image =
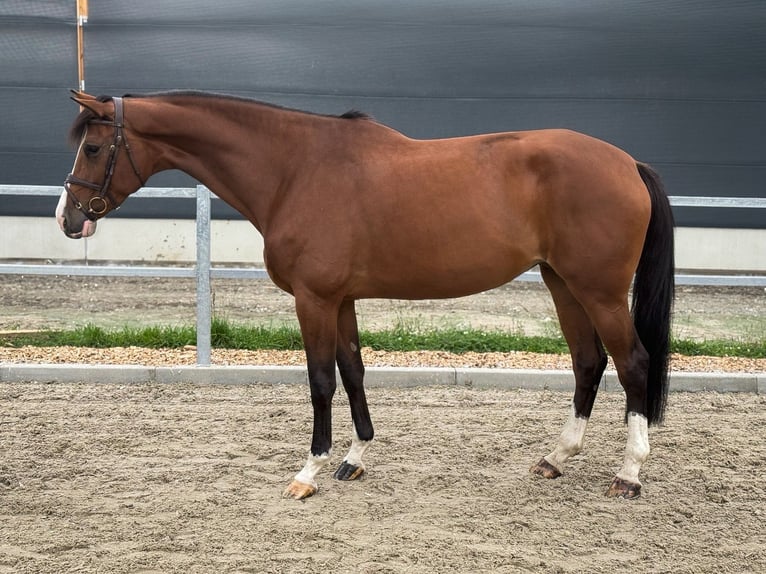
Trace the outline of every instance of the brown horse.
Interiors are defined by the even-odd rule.
[[[93,234],[98,219],[117,207],[152,174],[174,168],[188,173],[245,216],[264,235],[264,261],[274,283],[294,296],[306,353],[314,418],[312,441],[307,462],[284,493],[299,500],[317,492],[316,476],[331,456],[331,401],[336,389],[335,363],[349,397],[354,429],[350,450],[334,475],[339,480],[354,480],[364,472],[362,457],[374,436],[363,384],[363,372],[354,301],[365,298],[421,299],[465,296],[502,285],[537,264],[551,293],[574,364],[575,391],[571,413],[555,449],[532,467],[531,472],[551,479],[559,476],[567,459],[581,450],[585,429],[607,361],[604,347],[610,352],[626,396],[627,443],[623,464],[606,494],[630,498],[640,495],[639,469],[649,455],[648,426],[662,420],[666,403],[670,316],[673,297],[673,221],[669,203],[656,173],[620,149],[592,137],[565,130],[526,131],[427,141],[411,139],[355,111],[337,117],[307,113],[234,97],[188,92],[114,98],[75,93],[73,99],[83,107],[70,132],[79,150],[56,213],[65,234],[75,239]],[[627,297],[635,273],[632,316]]]

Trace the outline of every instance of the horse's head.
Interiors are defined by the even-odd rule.
[[[56,210],[56,218],[62,230],[70,238],[88,237],[96,231],[96,221],[120,206],[127,196],[139,189],[144,183],[137,157],[128,140],[128,129],[125,124],[122,98],[101,96],[97,98],[80,92],[73,92],[73,100],[83,108],[72,127],[69,137],[78,148],[73,170],[66,178],[64,188]]]

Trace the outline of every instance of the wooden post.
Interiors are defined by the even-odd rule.
[[[77,18],[77,39],[78,61],[78,74],[79,90],[84,92],[85,88],[84,52],[84,42],[83,25],[87,23],[88,15],[88,0],[76,0]]]

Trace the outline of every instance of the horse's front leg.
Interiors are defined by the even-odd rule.
[[[338,306],[313,296],[296,294],[296,308],[306,352],[309,381],[313,411],[313,432],[309,456],[304,466],[284,491],[283,496],[298,499],[302,499],[313,495],[318,488],[315,477],[328,462],[332,452],[332,400],[336,389],[335,370]]]
[[[360,347],[354,300],[350,300],[342,302],[339,313],[336,357],[343,384],[349,399],[353,424],[352,443],[348,453],[334,474],[335,479],[346,481],[358,479],[365,471],[362,457],[372,441],[374,433],[363,384],[364,370]]]

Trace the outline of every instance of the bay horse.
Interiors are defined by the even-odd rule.
[[[667,398],[670,321],[674,293],[673,216],[658,174],[617,147],[589,136],[562,129],[502,133],[433,140],[413,140],[359,112],[330,116],[298,111],[243,98],[196,92],[178,92],[110,97],[74,92],[72,97],[82,108],[69,133],[78,151],[55,214],[62,229],[71,239],[93,235],[97,220],[113,210],[157,172],[176,168],[194,177],[248,219],[264,237],[264,263],[274,284],[293,295],[305,349],[313,414],[313,432],[308,459],[283,494],[299,500],[317,492],[316,477],[331,457],[331,401],[336,390],[335,363],[349,398],[353,424],[350,450],[333,475],[338,480],[355,480],[366,470],[362,460],[374,433],[364,389],[355,300],[369,298],[422,299],[460,297],[497,287],[537,265],[552,296],[573,363],[575,390],[571,410],[555,449],[530,468],[532,473],[551,479],[560,475],[567,460],[580,451],[609,351],[626,395],[627,442],[622,466],[606,491],[608,496],[633,498],[640,495],[639,471],[649,454],[648,426],[662,422]],[[633,277],[632,312],[628,299]]]

